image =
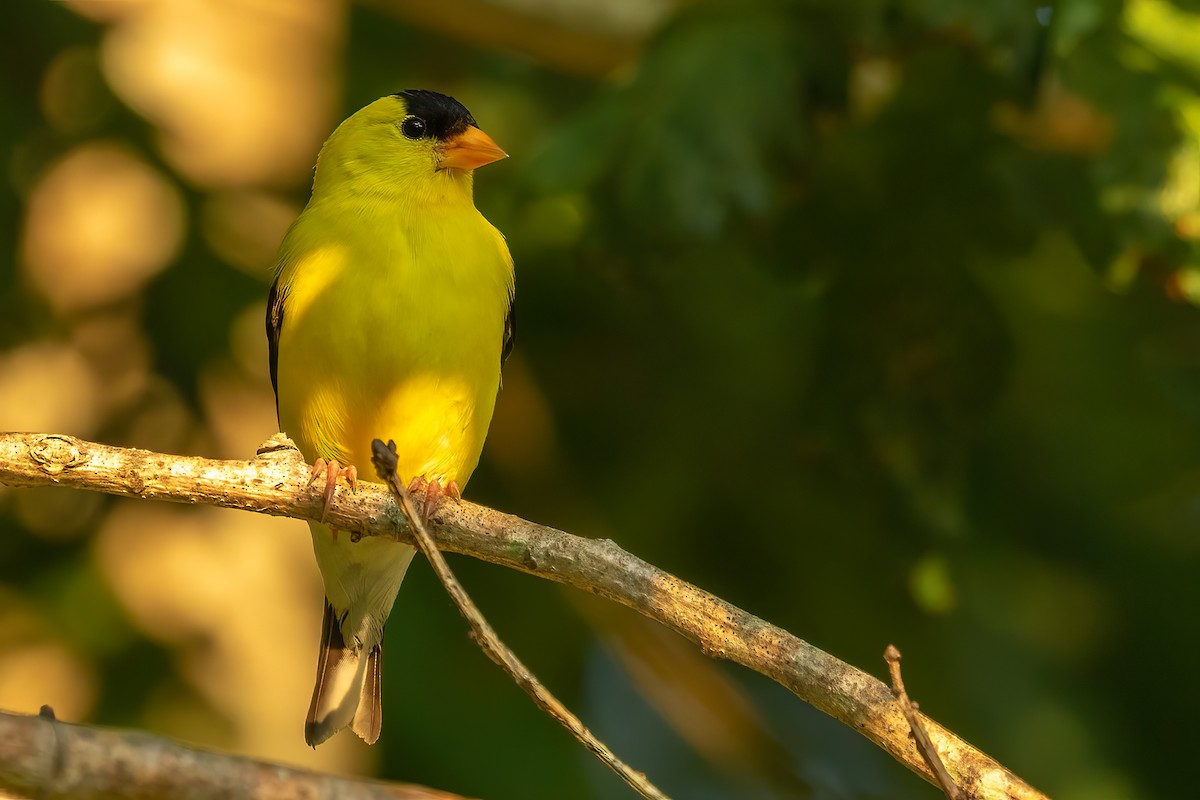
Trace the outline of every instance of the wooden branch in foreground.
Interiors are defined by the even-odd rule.
[[[621,760],[580,721],[578,717],[561,703],[500,639],[454,575],[426,528],[409,492],[396,473],[397,457],[394,440],[384,444],[379,438],[372,441],[372,461],[380,478],[384,480],[397,502],[414,537],[415,542],[469,626],[473,637],[486,655],[497,664],[532,698],[536,705],[561,724],[594,755],[647,800],[670,800],[643,774],[633,769]]]
[[[194,800],[251,797],[261,800],[332,797],[342,800],[466,800],[459,796],[419,786],[342,778],[237,756],[221,754],[187,746],[149,734],[71,724],[58,721],[44,708],[40,717],[0,712],[0,796],[25,796],[48,800],[108,800],[115,798]]]
[[[467,555],[592,592],[636,610],[692,640],[709,656],[731,660],[776,680],[805,701],[866,736],[914,772],[933,783],[935,778],[911,739],[909,725],[887,686],[873,677],[837,659],[801,639],[627,553],[610,540],[584,539],[467,502],[446,502],[432,516],[430,531],[440,549]],[[215,505],[307,520],[321,519],[321,490],[308,487],[309,469],[288,439],[274,436],[251,461],[222,461],[111,447],[60,435],[0,433],[0,483],[16,486],[58,485],[148,499]],[[975,800],[1044,800],[1045,796],[949,730],[921,714],[925,730],[956,784]],[[337,529],[395,537],[403,518],[383,485],[362,484],[357,494],[339,490],[326,521]],[[398,537],[412,542],[406,527]]]
[[[937,783],[949,800],[967,800],[946,769],[921,722],[917,704],[911,700],[907,694],[902,678],[900,665],[901,653],[892,643],[885,648],[884,659],[888,666],[892,684],[892,692],[909,724],[915,744],[935,776]]]

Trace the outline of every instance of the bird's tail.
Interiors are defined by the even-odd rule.
[[[348,726],[369,745],[378,739],[381,727],[381,644],[374,645],[364,659],[362,649],[347,647],[332,605],[325,600],[321,642],[314,690],[305,725],[305,740],[314,748]]]

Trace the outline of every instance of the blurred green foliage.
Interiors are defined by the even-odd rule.
[[[1162,0],[1026,2],[765,0],[682,5],[646,43],[640,60],[603,79],[568,77],[520,57],[451,41],[370,9],[351,8],[346,54],[345,112],[381,94],[417,84],[455,92],[514,157],[476,177],[478,205],[507,236],[518,265],[519,357],[548,404],[556,447],[551,468],[514,475],[486,457],[470,489],[473,499],[581,534],[611,536],[622,546],[880,676],[888,641],[905,651],[907,685],[924,710],[1056,798],[1186,797],[1192,780],[1176,759],[1198,746],[1193,672],[1200,635],[1200,318],[1188,292],[1200,269],[1200,3]],[[933,797],[935,792],[774,685],[730,668],[788,754],[793,781],[731,775],[705,764],[651,711],[558,590],[479,564],[455,562],[501,633],[626,757],[677,797],[700,798],[814,797]],[[622,797],[628,794],[479,658],[431,576],[414,568],[389,631],[388,706],[380,774],[490,797]],[[66,634],[104,670],[99,722],[133,724],[142,685],[172,667],[160,650],[133,633],[87,563],[87,541],[52,543],[24,536],[11,516],[0,539],[0,580],[47,607],[86,603],[100,610],[105,638],[66,625]],[[265,288],[193,241],[148,291],[145,318],[159,369],[194,404],[197,377],[226,347],[230,320]],[[0,152],[64,149],[69,143],[38,141],[37,75],[60,48],[95,41],[99,30],[59,8],[25,2],[5,39]],[[17,279],[15,245],[0,253],[0,343],[10,346],[54,326]],[[12,171],[0,195],[0,233],[14,244],[28,179]],[[108,133],[148,143],[148,132],[129,111],[111,116]]]

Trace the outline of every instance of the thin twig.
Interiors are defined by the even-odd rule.
[[[654,786],[644,775],[625,764],[543,685],[509,648],[503,643],[458,581],[429,533],[408,492],[396,473],[397,455],[394,440],[384,444],[379,438],[372,441],[372,461],[381,479],[387,484],[402,510],[418,547],[427,558],[437,576],[471,629],[476,643],[495,662],[544,710],[570,731],[578,740],[641,795],[652,800],[670,800],[667,796]]]
[[[908,697],[902,680],[900,667],[901,653],[893,644],[889,644],[885,650],[884,657],[888,665],[892,683],[892,692],[909,724],[916,747],[935,776],[939,785],[950,800],[966,800],[965,795],[948,772],[921,721],[916,703]]]
[[[870,675],[839,660],[807,642],[624,551],[610,540],[585,539],[468,502],[444,503],[433,516],[428,530],[441,550],[459,553],[597,594],[652,618],[697,644],[709,656],[731,660],[775,680],[803,700],[867,737],[904,765],[933,784],[937,780],[912,743],[909,726],[887,686]],[[323,500],[320,488],[307,486],[310,469],[288,438],[279,434],[260,448],[258,457],[248,461],[223,461],[114,447],[62,435],[0,433],[0,483],[12,486],[63,486],[139,498],[227,507],[304,520],[321,520]],[[923,725],[961,787],[974,800],[1046,800],[1046,796],[950,730],[922,715]],[[357,493],[338,492],[328,513],[329,524],[341,530],[412,539],[386,487],[362,482]]]
[[[234,755],[216,753],[141,732],[72,724],[58,721],[46,706],[39,715],[22,715],[0,711],[0,797],[35,797],[45,800],[101,800],[161,798],[176,800],[208,800],[212,798],[253,798],[257,800],[334,797],[344,800],[466,800],[460,796],[415,785],[343,778]]]

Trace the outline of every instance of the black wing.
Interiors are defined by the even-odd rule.
[[[287,287],[281,287],[279,278],[277,276],[270,289],[267,306],[265,319],[269,350],[269,367],[271,380],[276,399],[277,415],[278,417],[278,364],[280,333],[282,327],[285,303],[288,292]]]
[[[510,296],[510,301],[507,313],[505,318],[501,358],[501,366],[505,363],[512,351],[515,343],[516,323],[514,297]]]

